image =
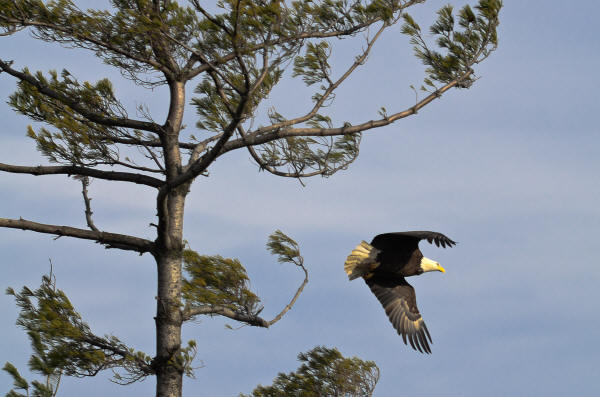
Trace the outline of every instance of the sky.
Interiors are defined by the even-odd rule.
[[[597,238],[600,231],[600,155],[600,128],[597,124],[600,56],[596,25],[600,4],[595,1],[506,1],[501,16],[498,51],[475,69],[480,78],[470,90],[453,90],[412,117],[364,134],[359,158],[348,169],[326,179],[312,177],[303,188],[297,181],[259,172],[245,151],[225,154],[211,168],[209,178],[199,178],[193,186],[186,206],[185,237],[196,251],[241,259],[265,308],[262,315],[269,320],[285,306],[303,279],[300,270],[279,263],[264,250],[268,235],[278,228],[298,241],[311,280],[291,312],[270,329],[247,327],[229,330],[236,323],[217,318],[201,318],[184,326],[183,340],[196,339],[198,344],[196,379],[185,379],[184,396],[231,396],[249,392],[258,384],[270,384],[278,372],[297,369],[296,355],[318,345],[336,347],[345,355],[375,361],[382,372],[375,396],[413,395],[476,396],[592,396],[600,394],[598,378],[600,319],[600,275]],[[150,256],[107,250],[91,242],[0,228],[0,287],[37,287],[51,260],[58,284],[97,334],[114,334],[137,349],[153,354],[156,269]],[[361,280],[349,282],[343,270],[344,260],[354,246],[382,232],[434,229],[459,242],[456,247],[446,250],[421,242],[421,251],[445,266],[447,273],[426,274],[409,280],[415,288],[419,307],[433,338],[432,355],[422,355],[405,346],[388,321],[381,306]],[[335,122],[376,119],[379,107],[402,110],[415,103],[410,84],[419,86],[424,71],[397,26],[383,37],[364,66],[341,88],[330,111]],[[32,70],[69,69],[78,79],[91,81],[107,76],[116,81],[116,93],[129,107],[145,102],[158,120],[165,115],[166,91],[137,89],[87,52],[38,42],[25,33],[0,38],[0,56]],[[0,217],[85,227],[84,209],[78,182],[60,175],[39,177],[0,174]],[[94,180],[89,188],[97,227],[150,238],[154,202],[150,189]],[[30,122],[4,104],[15,83],[3,73],[0,77],[0,162],[21,165],[46,164],[24,132]],[[11,295],[0,295],[0,362],[11,361],[24,373],[31,350],[26,334],[14,325],[18,312]],[[116,396],[153,394],[153,378],[127,387],[109,383],[110,371],[94,378],[62,380],[59,395]],[[269,100],[282,114],[292,116],[307,110],[311,93],[296,82],[285,80]],[[353,43],[343,42],[334,54],[334,71],[350,63],[364,41],[358,36]],[[443,2],[429,1],[411,9],[418,22],[425,27]],[[12,381],[5,373],[0,374],[0,394],[9,391]],[[196,122],[191,106],[185,120],[190,127]]]

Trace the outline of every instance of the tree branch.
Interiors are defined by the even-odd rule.
[[[103,48],[118,55],[128,58],[134,61],[148,65],[166,74],[171,72],[163,65],[151,59],[141,57],[133,54],[108,42],[96,39],[92,35],[75,33],[76,30],[64,27],[68,25],[59,25],[23,19],[16,19],[4,18],[5,22],[20,26],[19,31],[27,27],[33,27],[41,30],[45,29],[56,32],[61,35],[73,37],[70,39],[63,39],[63,41],[78,42],[76,41],[86,42],[98,47]],[[88,48],[83,46],[79,47]]]
[[[98,243],[106,246],[106,248],[114,248],[139,252],[141,254],[148,252],[153,253],[154,249],[154,242],[144,239],[127,235],[114,233],[81,229],[68,226],[63,226],[44,224],[29,221],[22,218],[14,219],[0,218],[0,227],[27,230],[60,236],[65,236],[96,241]]]
[[[305,275],[305,277],[302,283],[298,288],[295,294],[291,300],[282,310],[279,314],[269,321],[266,320],[256,314],[251,314],[235,311],[230,308],[220,305],[205,305],[188,308],[183,314],[184,321],[186,321],[197,315],[220,315],[249,325],[267,328],[279,321],[293,306],[302,292],[308,281],[308,272],[301,262],[296,265],[301,267]]]
[[[82,193],[84,201],[86,222],[89,228],[94,231],[100,231],[95,225],[92,218],[93,213],[91,209],[91,200],[88,196],[87,188],[89,185],[89,179],[86,175],[82,177],[75,177],[80,180],[82,185]]]
[[[260,170],[265,170],[270,173],[277,176],[283,177],[294,178],[298,179],[299,183],[305,188],[305,185],[301,178],[306,178],[318,175],[322,175],[327,172],[326,168],[312,172],[307,173],[303,173],[297,170],[293,172],[286,172],[280,171],[263,161],[252,145],[247,145],[246,147],[249,152],[251,156],[259,166]],[[242,126],[238,126],[238,132],[243,139],[245,139],[245,132]]]
[[[28,83],[33,86],[41,93],[49,97],[57,100],[69,107],[87,119],[95,123],[110,127],[121,127],[142,130],[152,132],[159,135],[162,134],[162,127],[156,123],[117,117],[108,117],[98,113],[90,111],[84,107],[78,102],[59,92],[54,90],[43,84],[30,74],[18,71],[10,67],[10,64],[0,60],[0,69],[5,72],[20,80]]]
[[[183,314],[184,321],[188,320],[197,315],[219,315],[254,326],[258,326],[268,328],[270,324],[269,322],[256,315],[251,315],[243,313],[237,312],[227,307],[218,305],[204,305],[202,306],[197,306],[189,309]]]
[[[274,39],[242,49],[244,53],[250,52],[251,53],[264,48],[285,44],[290,42],[299,41],[310,39],[331,38],[349,36],[353,35],[377,22],[382,21],[384,17],[376,17],[367,21],[343,30],[335,30],[328,32],[318,31],[307,31],[291,36]],[[205,63],[194,69],[189,72],[186,77],[189,80],[201,73],[208,71],[216,66],[228,63],[236,58],[235,51],[234,51],[210,62],[209,64]],[[223,29],[222,24],[209,14],[204,14],[203,10],[196,8],[202,13],[212,22]],[[411,0],[402,5],[401,9],[405,9],[409,7],[422,2],[424,0]],[[192,4],[200,3],[196,0],[192,0]]]
[[[205,171],[208,166],[219,156],[225,144],[233,134],[239,124],[242,120],[246,104],[248,102],[251,92],[241,95],[240,101],[233,115],[231,120],[214,146],[204,155],[187,167],[186,171],[185,171],[170,181],[165,186],[161,191],[165,197],[168,191],[190,181]]]
[[[241,138],[233,140],[224,145],[221,155],[229,151],[250,145],[255,146],[286,137],[301,136],[331,136],[353,134],[388,125],[398,120],[415,114],[422,108],[441,96],[450,89],[458,85],[474,72],[470,71],[459,78],[454,80],[435,91],[411,107],[405,110],[384,118],[376,120],[372,120],[356,125],[347,125],[336,128],[285,128],[264,134],[260,134],[257,130],[247,135],[245,139]]]
[[[368,41],[367,47],[359,57],[358,55],[354,62],[339,79],[334,82],[328,79],[330,83],[328,87],[314,106],[306,115],[261,128],[253,132],[253,134],[261,134],[301,123],[309,120],[316,115],[319,110],[332,93],[353,73],[356,68],[364,63],[378,38],[389,25],[384,23],[374,36],[372,40]]]
[[[19,166],[0,163],[0,171],[29,174],[37,176],[44,175],[61,174],[87,176],[106,180],[132,182],[138,184],[159,188],[165,183],[162,180],[142,174],[112,171],[105,171],[73,165],[71,166]]]
[[[293,298],[275,318],[268,322],[268,326],[272,325],[281,319],[292,307],[295,303],[302,292],[304,288],[308,282],[308,272],[301,261],[297,266],[301,267],[305,275],[305,277],[302,283],[297,290]]]
[[[97,336],[92,334],[93,335],[86,335],[81,339],[85,342],[97,348],[108,351],[115,355],[119,356],[125,361],[129,360],[135,362],[136,365],[142,373],[140,375],[140,379],[145,376],[155,373],[154,369],[146,362],[138,356],[131,354],[131,352],[124,348],[110,343],[106,343],[106,340]]]
[[[263,52],[263,64],[261,73],[254,82],[251,82],[249,73],[244,63],[241,55],[237,50],[237,45],[235,44],[237,31],[233,31],[232,41],[237,54],[236,59],[244,77],[245,87],[245,91],[240,93],[240,101],[235,110],[231,108],[220,86],[219,81],[215,72],[211,72],[211,76],[220,95],[223,102],[226,106],[231,117],[231,121],[224,130],[215,145],[210,151],[200,158],[196,160],[199,150],[205,147],[198,145],[190,157],[191,163],[184,172],[172,181],[168,182],[168,187],[171,188],[178,186],[194,178],[206,170],[206,169],[220,154],[222,148],[233,134],[240,124],[242,120],[246,106],[251,96],[260,86],[269,72],[268,53],[266,49]]]
[[[144,140],[132,137],[122,137],[112,136],[108,138],[111,142],[116,143],[127,145],[139,145],[157,148],[155,147],[162,148],[162,144],[159,139],[149,140]],[[190,142],[179,142],[178,144],[180,148],[185,149],[194,149],[197,144]]]

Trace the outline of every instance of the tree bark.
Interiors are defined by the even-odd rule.
[[[167,223],[165,230],[166,239],[161,238],[157,240],[157,252],[156,257],[158,277],[157,290],[156,333],[156,350],[155,367],[157,380],[156,397],[182,397],[182,378],[184,369],[179,359],[181,344],[181,328],[183,321],[181,309],[182,265],[183,239],[183,220],[186,189],[182,193],[180,189],[169,194],[167,201],[167,220],[160,220]]]
[[[155,256],[157,264],[158,281],[157,286],[156,337],[156,350],[155,367],[157,379],[156,397],[182,397],[182,380],[184,369],[180,359],[181,347],[181,328],[183,321],[181,305],[183,235],[183,222],[185,201],[189,186],[188,182],[171,190],[167,185],[181,173],[181,157],[178,139],[181,128],[185,101],[185,87],[184,82],[169,80],[170,96],[170,104],[168,116],[163,128],[164,132],[161,136],[165,165],[167,184],[162,186],[157,196],[158,225]]]

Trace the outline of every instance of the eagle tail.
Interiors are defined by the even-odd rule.
[[[379,266],[379,262],[376,259],[380,251],[363,240],[351,253],[347,258],[344,265],[344,268],[350,280],[352,280],[362,276],[367,276],[373,270]]]

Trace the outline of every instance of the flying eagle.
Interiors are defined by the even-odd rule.
[[[363,241],[349,255],[344,265],[345,270],[350,280],[362,277],[380,302],[393,326],[402,337],[405,344],[409,342],[412,348],[422,353],[432,353],[429,344],[432,340],[428,330],[418,310],[414,288],[406,281],[405,277],[419,275],[425,272],[434,271],[446,272],[444,268],[438,263],[423,256],[418,247],[419,241],[425,239],[439,247],[452,247],[456,243],[441,233],[426,231],[409,231],[380,234],[374,237],[370,244]]]

